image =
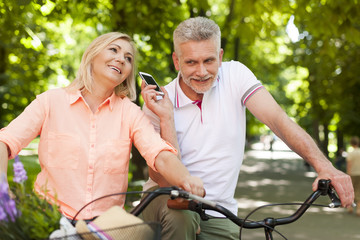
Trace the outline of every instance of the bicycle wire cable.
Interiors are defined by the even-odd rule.
[[[71,222],[74,226],[75,220],[76,222],[76,218],[80,213],[80,212],[88,206],[96,201],[109,197],[114,196],[121,195],[142,194],[151,193],[154,191],[130,191],[128,192],[121,192],[105,195],[95,199],[87,203],[81,208],[79,209],[73,218]],[[161,192],[160,190],[159,192]],[[165,191],[164,192],[165,194]]]
[[[282,206],[303,205],[313,206],[324,207],[329,207],[328,205],[318,204],[313,204],[315,203],[310,204],[298,203],[276,203],[274,204],[268,204],[257,207],[248,214],[246,216],[243,220],[245,224],[245,222],[255,222],[257,221],[250,220],[249,217],[259,210],[266,207]],[[76,218],[80,213],[80,212],[88,206],[96,201],[109,197],[114,196],[121,195],[142,194],[151,193],[154,191],[130,191],[128,192],[122,192],[105,195],[95,199],[87,203],[81,208],[78,211],[73,218],[71,222],[73,225],[76,220]],[[261,225],[265,228],[267,228],[279,234],[283,239],[287,240],[287,238],[277,230],[265,224],[258,223]],[[242,231],[244,223],[240,226],[239,239],[241,240]],[[159,193],[168,193],[165,191],[159,191]],[[214,218],[218,218],[216,217],[211,217]]]
[[[318,204],[310,203],[312,204],[298,203],[276,203],[272,204],[268,204],[260,206],[256,208],[246,215],[246,217],[242,220],[245,222],[256,222],[260,225],[261,225],[265,228],[267,228],[279,234],[283,239],[288,240],[284,235],[274,228],[269,226],[265,224],[260,223],[256,221],[248,219],[250,216],[259,210],[266,207],[282,206],[286,206],[301,205],[301,206],[305,205],[309,206],[326,207],[331,208],[327,205],[322,204]],[[240,225],[239,240],[241,240],[242,231],[243,227],[244,224]]]

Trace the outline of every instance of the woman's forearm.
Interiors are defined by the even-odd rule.
[[[165,179],[170,185],[174,185],[179,187],[196,195],[203,196],[204,194],[203,184],[201,179],[195,176],[191,176],[189,172],[186,168],[176,156],[172,153],[168,151],[162,151],[157,155],[155,162],[155,166],[158,171]]]
[[[173,117],[173,113],[171,112],[172,114],[167,116],[163,116],[160,120],[160,134],[163,139],[171,144],[172,144],[172,146],[176,148],[178,152],[177,157],[177,161],[180,161],[181,157],[180,150],[177,139],[174,120]],[[161,187],[165,187],[171,185],[160,173],[153,171],[150,167],[149,169],[149,174],[151,178],[152,179]]]
[[[0,141],[0,175],[5,174],[5,176],[7,176],[8,158],[9,153],[8,152],[8,147],[5,143]]]

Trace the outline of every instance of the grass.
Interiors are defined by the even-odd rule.
[[[40,165],[38,159],[38,155],[33,155],[23,156],[19,155],[20,159],[23,164],[26,171],[27,172],[28,180],[25,181],[26,186],[32,188],[36,179],[37,174],[41,171]],[[14,159],[13,159],[9,161],[8,166],[8,180],[10,184],[10,188],[12,186],[13,174],[13,167]]]

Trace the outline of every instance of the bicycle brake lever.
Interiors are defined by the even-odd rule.
[[[321,195],[328,195],[331,201],[331,202],[328,206],[331,208],[336,208],[341,206],[341,202],[338,197],[335,190],[331,185],[331,180],[325,179],[321,179],[318,183],[318,191],[322,192],[321,193]]]
[[[330,186],[327,193],[332,202],[329,205],[330,208],[336,208],[341,206],[341,202],[336,193],[336,192],[332,186]]]
[[[202,203],[197,203],[193,201],[190,201],[189,208],[191,210],[197,212],[202,220],[205,221],[209,220],[209,216],[207,215],[206,215],[205,211],[202,206]]]

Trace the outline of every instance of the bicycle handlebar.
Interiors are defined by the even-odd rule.
[[[300,218],[317,198],[321,196],[328,195],[331,201],[329,205],[330,208],[340,207],[341,203],[335,191],[331,185],[331,181],[323,179],[319,181],[317,190],[311,194],[291,216],[280,218],[269,218],[259,221],[253,221],[249,222],[238,217],[229,210],[214,202],[189,193],[176,187],[159,188],[145,196],[141,202],[130,212],[137,217],[153,199],[160,195],[170,195],[171,199],[180,198],[190,200],[182,203],[177,203],[171,202],[167,207],[178,209],[191,210],[199,213],[202,218],[206,219],[204,210],[213,210],[222,214],[240,227],[247,228],[260,228],[269,227],[273,228],[278,225],[284,225],[295,221]]]
[[[341,203],[334,189],[331,185],[331,181],[322,179],[318,183],[318,189],[309,196],[304,202],[297,205],[301,205],[291,216],[280,218],[272,218],[270,217],[260,221],[252,221],[248,220],[248,217],[257,210],[262,207],[278,205],[280,204],[275,204],[265,205],[255,209],[243,220],[224,207],[214,202],[192,194],[185,191],[177,187],[171,187],[159,188],[153,191],[147,192],[140,191],[132,192],[109,194],[93,200],[85,205],[77,212],[72,221],[72,224],[75,225],[75,219],[82,210],[89,205],[98,200],[112,196],[131,193],[136,194],[144,193],[147,194],[131,212],[133,215],[138,216],[149,204],[152,200],[161,195],[166,195],[170,196],[172,200],[179,198],[187,200],[180,203],[176,201],[168,203],[168,207],[178,209],[191,210],[197,212],[200,216],[202,220],[207,220],[211,217],[205,214],[205,210],[212,210],[220,213],[240,227],[240,240],[241,238],[241,232],[242,228],[254,229],[255,228],[264,228],[265,232],[265,236],[267,240],[273,239],[272,236],[272,232],[275,231],[286,239],[279,231],[275,230],[275,226],[291,223],[299,219],[314,202],[318,198],[323,195],[328,195],[331,201],[328,207],[332,208],[341,206]],[[292,203],[288,203],[288,205],[295,205]]]

